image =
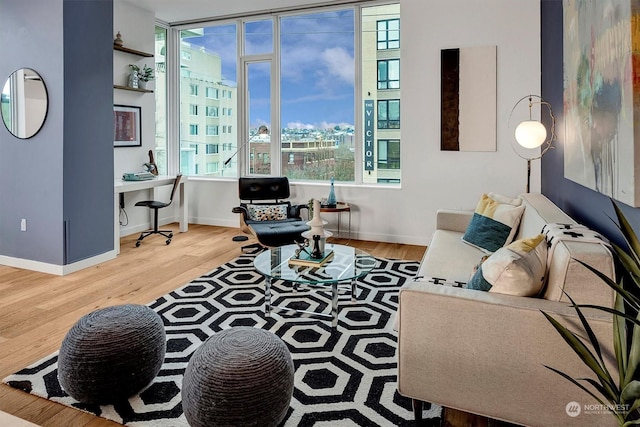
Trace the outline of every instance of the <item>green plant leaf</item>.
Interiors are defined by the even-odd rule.
[[[635,325],[631,325],[630,327],[632,331],[631,336],[631,344],[630,348],[628,352],[628,362],[626,366],[624,381],[620,386],[624,386],[632,383],[639,363],[640,363],[640,326]],[[640,313],[638,313],[636,319],[640,321]],[[640,396],[636,397],[640,399]]]
[[[640,381],[635,380],[627,384],[622,391],[621,397],[624,402],[633,401],[640,398]]]
[[[587,304],[580,304],[576,307],[585,308],[589,308],[598,310],[610,313],[616,316],[621,317],[637,325],[640,325],[640,320],[632,315],[628,314],[623,311],[615,310],[617,309],[607,307]]]
[[[640,399],[636,399],[631,405],[628,413],[630,414],[637,410],[639,407],[640,409]]]
[[[569,294],[563,291],[575,309],[583,327],[586,332],[590,342],[597,355],[599,360],[599,364],[602,368],[605,373],[606,373],[606,377],[612,379],[612,377],[608,371],[606,365],[602,356],[601,350],[598,339],[593,331],[579,307],[571,297]],[[611,386],[618,396],[619,392],[613,381],[611,381]]]
[[[623,296],[623,298],[631,304],[637,307],[640,307],[640,299],[627,291],[621,286],[604,274],[582,261],[577,259],[574,259],[578,262],[584,266],[595,274],[600,278],[615,291]]]
[[[640,260],[637,255],[640,254],[640,241],[637,237],[633,229],[627,220],[624,214],[617,203],[611,198],[616,215],[618,219],[618,227],[622,233],[628,245],[632,255],[636,258],[638,264],[640,264]]]
[[[636,289],[640,289],[640,266],[638,263],[638,256],[632,257],[627,252],[617,245],[613,244],[612,243],[612,247],[622,266],[629,274],[631,279],[632,279]]]
[[[614,350],[618,367],[620,388],[624,386],[624,382],[627,363],[627,354],[626,325],[623,316],[618,315],[614,315],[613,320],[613,338]],[[624,301],[620,294],[616,294],[615,303],[615,312],[622,313],[624,310]]]
[[[616,392],[617,388],[613,380],[606,370],[602,368],[595,357],[579,338],[546,312],[542,311],[545,316],[571,348],[598,378],[600,382],[607,390],[607,394],[606,395],[608,399],[616,399],[620,392]],[[577,306],[575,310],[579,310]]]
[[[577,380],[573,378],[564,372],[554,368],[547,365],[542,365],[546,368],[552,371],[566,379],[574,384],[594,398],[599,404],[606,406],[606,404],[601,398],[596,395]]]

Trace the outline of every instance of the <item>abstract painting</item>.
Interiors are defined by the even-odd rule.
[[[566,178],[634,207],[640,206],[640,183],[636,183],[636,176],[640,163],[638,114],[640,103],[640,26],[640,0],[563,0],[564,18],[564,104],[565,122],[564,171]]]
[[[477,46],[473,47],[445,49],[441,50],[441,151],[496,151],[497,61],[497,46]]]

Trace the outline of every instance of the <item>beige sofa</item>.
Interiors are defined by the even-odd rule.
[[[552,252],[544,294],[539,298],[520,297],[433,284],[433,278],[450,283],[466,283],[484,253],[460,240],[474,212],[440,210],[437,214],[436,230],[425,254],[415,281],[406,284],[399,293],[398,334],[398,388],[400,393],[417,401],[433,402],[443,406],[514,423],[536,426],[595,426],[616,425],[614,417],[597,406],[593,398],[542,365],[548,365],[578,377],[593,377],[542,314],[541,309],[570,325],[579,325],[579,321],[562,290],[566,291],[576,302],[613,306],[614,292],[574,259],[583,260],[609,276],[614,277],[613,260],[607,248],[602,244],[573,241],[560,241]],[[576,223],[542,194],[522,194],[521,198],[525,207],[517,238],[533,236],[540,233],[546,223]],[[599,311],[587,311],[589,322],[598,336],[606,343],[612,343],[612,316]],[[578,402],[581,412],[578,416],[568,416],[567,407],[572,402]],[[611,362],[611,344],[604,348]]]

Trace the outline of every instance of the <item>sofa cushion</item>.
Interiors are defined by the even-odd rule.
[[[518,296],[537,296],[543,287],[547,255],[547,247],[544,235],[540,234],[534,237],[518,240],[498,250],[482,263],[467,285],[468,289],[487,291]]]
[[[435,278],[442,279],[448,282],[457,282],[466,283],[469,279],[471,270],[478,262],[484,254],[484,252],[473,246],[465,244],[461,240],[462,233],[448,230],[436,230],[433,235],[430,243],[422,259],[419,270],[417,274],[418,281],[428,281],[429,278]]]
[[[288,204],[248,204],[247,208],[249,219],[253,221],[262,221],[283,220],[287,219]]]
[[[491,197],[483,193],[477,205],[472,218],[462,238],[463,241],[481,249],[487,252],[494,252],[512,241],[516,233],[522,214],[524,210],[524,206],[516,206],[510,203],[504,203]],[[503,200],[504,195],[499,197]]]

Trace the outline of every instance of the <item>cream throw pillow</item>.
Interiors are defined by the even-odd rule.
[[[518,240],[500,249],[490,256],[478,269],[467,285],[467,288],[517,296],[536,296],[541,292],[544,282],[547,254],[547,245],[543,234],[537,236]]]

